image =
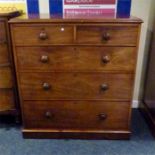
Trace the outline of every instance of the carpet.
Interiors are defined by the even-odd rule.
[[[155,155],[155,140],[152,136],[143,118],[138,110],[134,110],[133,112],[132,119],[132,135],[131,140],[127,141],[123,140],[116,141],[108,140],[61,140],[45,139],[41,140],[35,139],[23,139],[21,133],[20,126],[16,126],[11,124],[5,124],[1,122],[0,125],[0,155]]]

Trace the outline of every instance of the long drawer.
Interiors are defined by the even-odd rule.
[[[118,74],[90,73],[69,73],[65,72],[67,73],[20,73],[19,85],[22,93],[22,98],[25,100],[43,100],[64,99],[95,99],[116,100],[130,100],[132,95],[133,79],[134,78],[133,74]]]
[[[126,102],[110,102],[88,101],[56,101],[52,102],[42,101],[24,101],[22,107],[23,105],[23,110],[24,116],[23,118],[24,128],[30,129],[31,128],[36,129],[40,128],[47,129],[61,129],[59,130],[66,129],[74,129],[79,130],[77,129],[96,130],[125,130],[129,129],[129,113],[130,103]]]
[[[13,87],[12,74],[10,67],[1,67],[0,70],[0,89],[3,88],[12,88]]]
[[[96,44],[113,45],[133,45],[133,46],[137,44],[138,30],[138,26],[128,26],[122,25],[124,26],[116,25],[112,25],[114,26],[109,25],[105,26],[94,26],[88,25],[90,26],[78,26],[77,29],[77,43],[84,44],[82,43],[89,44]]]
[[[44,45],[45,44],[64,44],[73,43],[74,33],[74,28],[73,26],[59,25],[50,25],[50,24],[46,26],[44,25],[38,25],[20,26],[22,27],[17,26],[13,27],[14,40],[15,44],[19,45],[32,44]]]
[[[133,72],[135,67],[136,57],[136,52],[134,47],[95,47],[91,46],[87,47],[79,47],[71,46],[67,47],[63,46],[59,47],[56,46],[52,47],[17,47],[16,50],[18,66],[20,70],[20,71],[29,70],[35,70],[50,71],[54,70],[59,71],[83,70],[90,71],[121,71],[119,70]]]

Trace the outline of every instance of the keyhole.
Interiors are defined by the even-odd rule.
[[[66,30],[62,27],[61,30],[62,32]]]

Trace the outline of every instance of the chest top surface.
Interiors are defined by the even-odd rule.
[[[49,23],[135,23],[135,24],[139,23],[139,24],[143,22],[142,20],[136,17],[123,18],[112,17],[104,16],[100,17],[102,16],[97,17],[99,16],[92,17],[94,16],[87,17],[83,16],[75,17],[74,16],[70,17],[63,17],[59,15],[50,16],[46,14],[43,14],[40,16],[33,14],[34,15],[24,16],[26,15],[15,18],[14,18],[10,20],[10,23],[40,23],[44,22]]]

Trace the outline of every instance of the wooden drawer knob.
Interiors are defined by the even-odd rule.
[[[110,57],[107,55],[102,57],[102,62],[105,63],[105,64],[110,62]]]
[[[47,119],[51,119],[55,116],[49,111],[48,110],[45,114],[45,116]]]
[[[108,84],[102,84],[101,86],[101,90],[104,91],[108,90],[109,88]]]
[[[45,90],[49,90],[51,87],[52,86],[48,83],[43,83],[43,89]]]
[[[46,32],[41,32],[39,35],[39,39],[44,40],[45,40],[49,37],[48,36]]]
[[[49,61],[49,57],[46,55],[42,55],[40,60],[41,60],[42,63],[47,63]]]
[[[103,38],[102,36],[103,41],[107,41],[110,40],[111,36],[110,38],[110,33],[106,32],[104,33],[103,34]]]
[[[100,120],[105,120],[107,117],[107,115],[103,113],[100,113],[98,116]]]

